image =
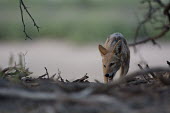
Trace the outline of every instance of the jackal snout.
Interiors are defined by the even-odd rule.
[[[111,81],[115,75],[115,73],[111,74],[105,74],[105,77],[109,78],[107,79]]]

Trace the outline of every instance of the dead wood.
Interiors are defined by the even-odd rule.
[[[72,81],[75,82],[87,82],[85,80],[89,78],[87,75],[87,72],[82,78]]]
[[[166,113],[170,110],[168,106],[170,104],[168,100],[170,98],[169,94],[170,88],[169,84],[161,84],[157,79],[153,79],[152,83],[144,79],[145,83],[140,79],[134,78],[137,76],[147,75],[152,72],[156,76],[160,76],[159,72],[160,73],[169,73],[170,69],[160,67],[158,68],[152,68],[140,70],[129,75],[117,82],[116,83],[108,84],[85,82],[87,78],[87,74],[81,78],[76,80],[72,82],[64,80],[59,80],[44,78],[42,79],[41,77],[37,78],[29,79],[29,83],[37,83],[40,85],[35,85],[29,86],[25,80],[21,82],[23,83],[14,84],[4,79],[0,79],[0,111],[2,112],[9,113],[13,112],[14,113],[40,113],[38,112],[53,113],[57,112],[64,113],[95,113],[93,112],[102,113],[104,112],[109,113],[147,113],[148,110],[155,113],[160,113],[160,106],[164,107],[164,112]],[[18,109],[10,109],[14,107]],[[59,71],[60,76],[61,72]]]
[[[113,83],[113,85],[115,85],[119,84],[124,83],[131,80],[132,78],[133,80],[133,76],[134,77],[147,74],[151,73],[160,72],[170,72],[170,69],[168,68],[156,67],[158,68],[154,68],[140,71],[133,72],[133,73],[128,75],[121,79],[116,82]]]

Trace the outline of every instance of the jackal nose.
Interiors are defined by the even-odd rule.
[[[105,74],[105,77],[109,77],[109,74]]]

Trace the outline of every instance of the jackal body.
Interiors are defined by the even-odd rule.
[[[122,34],[120,33],[115,33],[111,35],[110,35],[107,39],[104,45],[104,47],[101,45],[99,45],[99,50],[101,54],[102,58],[103,67],[104,81],[106,83],[111,82],[118,71],[119,71],[119,77],[122,77],[126,75],[129,69],[130,57],[130,53],[126,40]]]

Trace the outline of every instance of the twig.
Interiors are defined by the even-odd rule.
[[[47,76],[48,80],[49,79],[49,75],[48,71],[46,67],[44,67],[46,72],[46,73],[38,77],[38,78],[42,78],[46,76]]]
[[[101,83],[99,80],[95,79],[94,81],[97,83]]]
[[[46,74],[49,80],[49,75],[48,71],[46,67],[44,67],[46,71]]]
[[[26,39],[31,39],[32,41],[32,39],[28,34],[26,31],[26,27],[24,19],[23,10],[24,9],[31,19],[35,27],[36,27],[39,33],[39,28],[40,28],[36,23],[34,19],[28,10],[23,1],[24,0],[20,0],[19,3],[19,4],[21,15],[22,22],[24,29],[23,31],[26,37]]]
[[[64,82],[64,80],[61,76],[61,72],[58,68],[58,76],[57,80],[59,80],[60,78],[61,82]]]
[[[1,71],[2,73],[3,74],[7,72],[9,70],[13,69],[15,67],[8,67],[6,68]]]
[[[83,82],[90,77],[87,76],[87,72],[82,78],[72,81],[75,82]]]
[[[146,81],[150,82],[148,78],[148,74],[146,74],[147,76],[146,78],[145,74],[143,74],[143,76]],[[144,71],[143,67],[139,64],[138,63],[138,67],[143,71]]]
[[[69,83],[70,83],[70,81],[66,79],[66,82]]]
[[[156,78],[156,75],[152,72],[149,73],[151,74],[153,78]],[[146,69],[150,69],[149,65],[147,63],[146,68]]]
[[[56,73],[54,74],[50,77],[50,79],[54,79],[54,78],[56,75]]]
[[[42,75],[37,78],[42,78],[46,76],[47,74],[46,73]]]

